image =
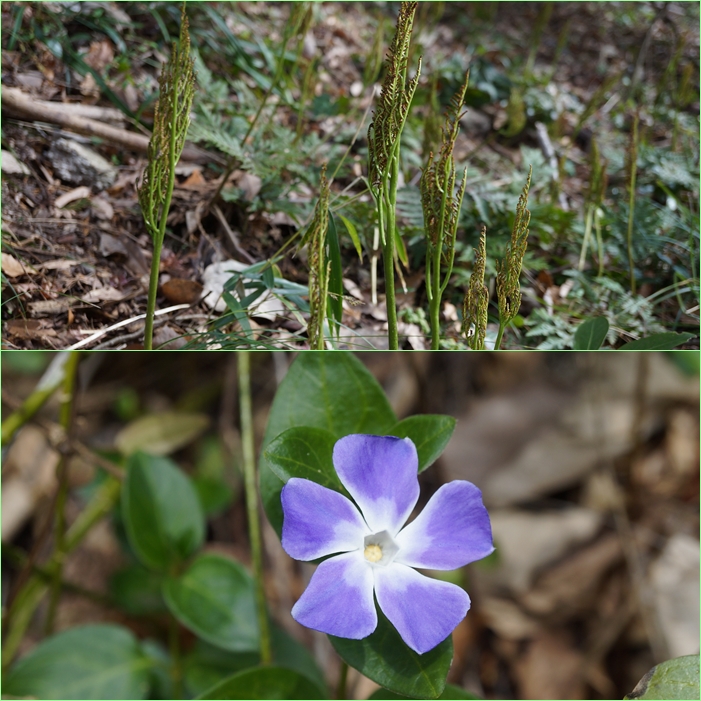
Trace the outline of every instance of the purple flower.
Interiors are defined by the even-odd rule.
[[[454,481],[440,487],[417,518],[405,525],[419,497],[417,450],[411,439],[357,434],[341,438],[334,446],[333,463],[340,480],[356,504],[341,494],[307,479],[290,478],[281,493],[283,512],[282,547],[294,559],[310,560],[336,554],[318,565],[308,586],[291,611],[294,619],[307,627],[339,637],[361,639],[373,634],[378,622],[374,599],[409,647],[422,655],[443,641],[465,616],[471,604],[467,593],[458,586],[424,576],[412,568],[452,570],[489,555],[494,550],[489,519],[478,488],[468,481]]]

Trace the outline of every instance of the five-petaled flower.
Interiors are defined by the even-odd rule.
[[[356,504],[343,495],[307,479],[290,478],[281,493],[283,511],[282,546],[295,559],[307,561],[332,555],[317,567],[306,590],[291,611],[295,620],[307,627],[339,637],[362,640],[377,628],[378,619],[374,599],[409,647],[422,655],[449,636],[466,614],[471,604],[467,593],[458,586],[424,576],[412,568],[452,570],[489,555],[494,550],[490,522],[478,488],[468,481],[454,481],[440,487],[417,518],[405,525],[419,497],[417,449],[411,439],[357,434],[344,437],[334,445],[333,464],[341,482]]]

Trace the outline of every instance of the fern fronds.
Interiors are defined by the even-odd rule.
[[[505,259],[496,263],[497,275],[496,283],[500,321],[499,331],[494,348],[498,351],[505,327],[517,316],[521,303],[520,277],[523,259],[527,248],[528,228],[530,220],[530,212],[527,208],[528,196],[532,173],[532,167],[530,167],[526,183],[517,203],[516,214],[510,242],[508,242]]]
[[[426,286],[430,309],[430,319],[433,351],[439,348],[439,315],[441,298],[449,281],[453,266],[458,220],[466,185],[467,171],[465,170],[457,192],[455,190],[456,175],[453,152],[459,129],[459,122],[469,79],[469,71],[462,86],[453,97],[446,113],[442,133],[443,137],[440,151],[437,160],[430,152],[428,163],[422,174],[421,182],[422,204],[424,215],[424,227],[426,234]],[[441,262],[444,258],[447,269],[445,275],[441,278]]]
[[[397,314],[394,287],[394,270],[395,244],[403,245],[397,229],[396,217],[397,192],[399,177],[399,148],[402,132],[419,79],[421,68],[420,57],[415,77],[407,82],[409,48],[417,2],[401,2],[396,31],[388,53],[386,73],[382,88],[378,106],[368,131],[368,181],[377,207],[380,236],[382,242],[388,327],[389,350],[398,350]]]
[[[316,205],[313,218],[301,243],[308,242],[309,246],[309,264],[310,268],[309,283],[310,318],[308,324],[308,333],[310,349],[324,350],[324,335],[323,331],[326,315],[330,269],[330,262],[326,260],[326,242],[329,219],[329,186],[326,176],[326,163],[322,168],[319,199]]]
[[[144,345],[147,350],[151,348],[161,249],[174,186],[175,168],[183,149],[190,121],[190,111],[194,95],[195,80],[193,60],[190,55],[190,42],[188,22],[183,2],[179,43],[173,45],[169,61],[163,67],[159,81],[160,91],[155,110],[154,127],[148,149],[148,164],[138,188],[138,198],[146,227],[153,240],[154,246],[148,297]]]
[[[397,28],[387,56],[387,71],[382,86],[378,108],[368,129],[369,167],[369,181],[376,190],[387,179],[392,159],[397,151],[400,138],[419,79],[421,68],[421,57],[414,77],[407,85],[408,56],[414,17],[419,2],[402,2],[397,21]]]

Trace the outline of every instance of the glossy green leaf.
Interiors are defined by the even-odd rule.
[[[700,699],[699,668],[699,655],[690,655],[666,661],[652,668],[638,683],[635,688],[625,699],[684,700],[696,700]]]
[[[349,219],[344,216],[339,214],[339,217],[343,222],[350,236],[357,253],[362,263],[362,248],[360,240],[355,225]]]
[[[336,440],[335,436],[325,429],[304,426],[291,428],[281,434],[270,443],[263,455],[276,475],[285,483],[292,477],[305,478],[339,492],[345,491],[333,466],[332,454]]]
[[[220,649],[198,639],[184,660],[184,679],[191,696],[199,696],[235,672],[257,666],[260,660],[259,652],[235,653]],[[325,680],[313,657],[304,645],[302,645],[281,628],[273,624],[271,628],[271,638],[273,662],[276,666],[295,671],[306,677],[321,689],[325,689]]]
[[[575,332],[574,337],[573,350],[598,350],[601,346],[606,338],[609,328],[609,322],[605,317],[601,316],[587,319],[578,326]]]
[[[419,460],[419,473],[435,462],[447,445],[453,433],[456,423],[456,419],[450,416],[442,415],[431,415],[425,414],[408,417],[398,423],[388,431],[389,435],[396,436],[401,438],[408,437],[413,441],[417,449]]]
[[[667,332],[656,334],[627,343],[621,346],[618,350],[633,350],[637,351],[644,350],[670,350],[682,344],[691,338],[693,338],[693,334],[686,332],[682,333]]]
[[[121,609],[130,615],[137,616],[163,612],[166,610],[162,594],[162,575],[147,569],[140,565],[136,564],[117,571],[110,579],[109,588],[113,600]]]
[[[445,689],[438,699],[451,699],[453,700],[462,699],[478,700],[482,698],[473,694],[457,686],[450,684],[446,684]],[[405,699],[406,697],[398,695],[383,688],[379,688],[369,697],[368,701],[389,701]]]
[[[200,502],[188,476],[169,459],[138,452],[129,458],[126,477],[122,489],[122,514],[129,543],[143,564],[154,569],[164,571],[188,558],[201,546],[204,536],[205,523]]]
[[[252,699],[284,699],[288,700],[307,699],[326,699],[326,694],[307,678],[298,673],[291,670],[278,667],[260,667],[239,672],[220,683],[198,698],[203,699],[221,699],[225,700]]]
[[[170,411],[156,414],[152,414],[136,419],[123,428],[117,435],[115,439],[115,445],[123,455],[128,456],[138,451],[146,451],[152,455],[168,455],[188,444],[204,432],[209,425],[209,418],[203,414]]]
[[[110,624],[100,624],[76,627],[49,637],[16,663],[9,673],[3,676],[2,693],[8,696],[48,699],[145,699],[148,690],[149,672],[153,663],[143,652],[135,636],[126,628]]]
[[[224,649],[236,652],[255,651],[259,645],[259,634],[255,610],[255,597],[253,580],[243,566],[233,560],[209,553],[199,556],[184,573],[177,577],[169,577],[164,584],[163,592],[166,604],[173,615],[186,627],[204,640]]]
[[[272,405],[264,438],[260,463],[260,478],[261,496],[267,516],[279,535],[282,524],[280,495],[283,484],[263,455],[269,444],[284,431],[295,426],[305,426],[326,429],[337,439],[352,433],[369,433],[386,435],[397,420],[381,387],[361,362],[352,353],[333,351],[317,351],[300,354],[291,366],[279,387]]]
[[[450,636],[436,647],[422,655],[415,652],[406,645],[399,634],[382,613],[378,610],[378,626],[374,633],[361,640],[353,640],[332,636],[328,636],[337,653],[350,665],[366,676],[390,691],[407,697],[421,699],[434,699],[440,697],[445,688],[447,675],[453,658],[452,636]]]

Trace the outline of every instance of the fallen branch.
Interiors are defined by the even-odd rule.
[[[147,153],[150,137],[134,133],[85,117],[68,113],[65,105],[61,103],[36,100],[17,88],[4,88],[2,92],[2,110],[12,117],[49,122],[84,135],[97,137],[140,153]],[[216,162],[223,163],[221,157],[188,143],[182,152],[181,160],[202,163]]]
[[[100,330],[94,333],[90,336],[70,346],[69,350],[75,350],[86,347],[95,340],[112,331],[123,327],[135,322],[146,318],[146,314],[141,314],[136,316],[116,323],[110,326]],[[188,308],[193,305],[187,304],[180,304],[156,311],[154,315],[158,316],[182,309]]]

